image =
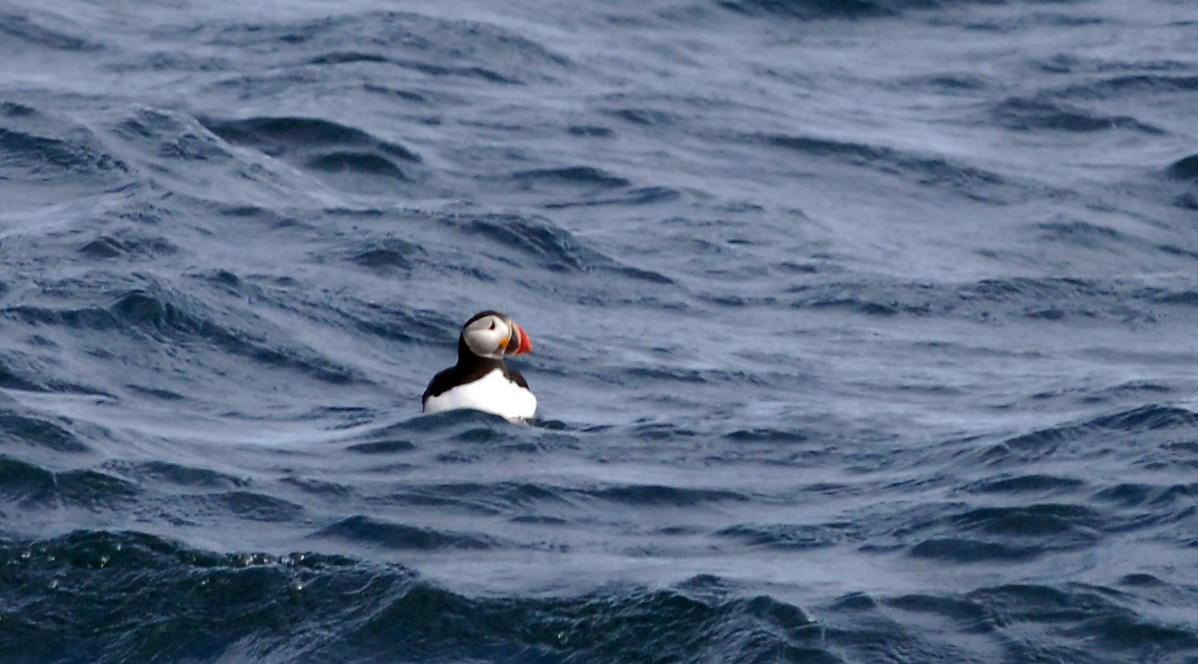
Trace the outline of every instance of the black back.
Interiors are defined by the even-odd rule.
[[[506,365],[505,360],[481,357],[470,350],[462,335],[459,335],[458,352],[458,360],[455,365],[436,374],[430,382],[422,396],[422,409],[430,397],[438,396],[457,386],[478,380],[497,368],[501,370],[507,379],[527,389],[528,384],[520,372]],[[496,312],[481,312],[469,321],[467,325],[482,316]]]

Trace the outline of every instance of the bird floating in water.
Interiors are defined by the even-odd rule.
[[[531,353],[531,341],[523,329],[509,317],[496,311],[488,310],[476,314],[464,324],[458,342],[458,359],[456,364],[436,374],[430,382],[422,397],[423,410],[428,414],[457,409],[474,409],[498,415],[511,420],[533,419],[538,402],[521,373],[506,364],[504,357]]]

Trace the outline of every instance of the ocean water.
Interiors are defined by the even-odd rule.
[[[646,0],[639,2],[231,2],[62,0],[0,3],[0,662],[1198,662],[1198,8],[1186,0]],[[431,375],[453,362],[459,325],[479,309],[501,309],[529,331],[535,354],[516,361],[541,401],[538,421],[519,425],[471,411],[421,416],[418,399]]]

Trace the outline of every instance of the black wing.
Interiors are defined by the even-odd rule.
[[[456,367],[451,367],[440,372],[435,375],[428,385],[421,398],[423,410],[429,398],[440,395],[455,386],[458,382],[456,378]]]
[[[503,370],[505,377],[516,384],[526,389],[530,389],[528,383],[519,371],[504,364]]]

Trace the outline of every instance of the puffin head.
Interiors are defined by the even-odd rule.
[[[501,359],[507,355],[518,355],[530,353],[532,349],[530,339],[523,329],[509,317],[499,312],[488,310],[474,315],[462,328],[461,339],[473,354],[486,358]]]

